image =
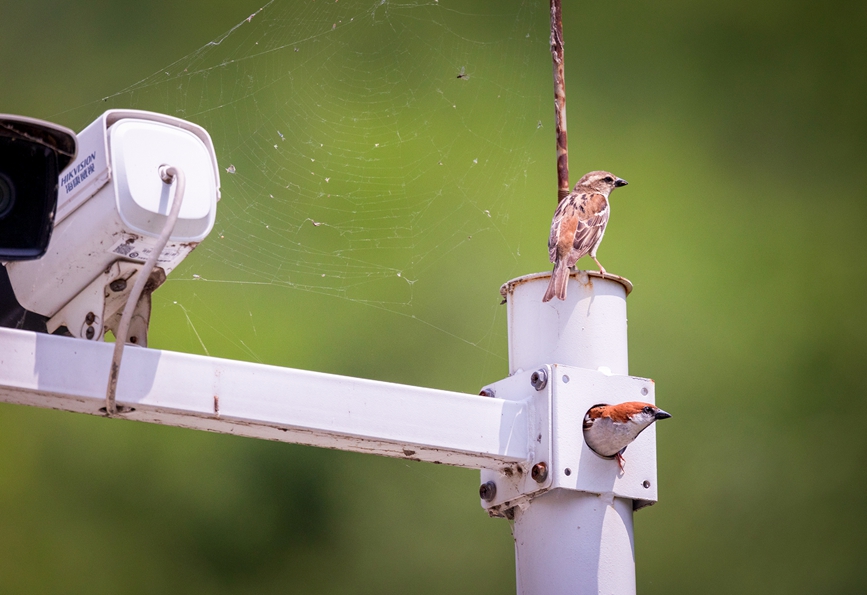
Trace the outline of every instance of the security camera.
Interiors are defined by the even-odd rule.
[[[209,234],[214,224],[221,183],[211,136],[201,127],[171,116],[135,110],[109,110],[78,134],[78,156],[61,173],[43,184],[59,183],[56,220],[50,243],[40,260],[7,263],[6,268],[17,301],[27,310],[47,318],[47,332],[66,332],[72,336],[101,341],[106,330],[115,329],[137,273],[159,245],[174,199],[171,180],[164,175],[168,167],[182,171],[186,180],[181,208],[164,248],[160,251],[142,297],[132,332],[133,341],[145,346],[150,312],[150,294],[164,281],[166,276]]]
[[[75,134],[70,130],[48,122],[20,116],[0,115],[0,261],[26,260],[38,258],[46,252],[52,232],[58,193],[58,174],[75,158],[77,145]]]

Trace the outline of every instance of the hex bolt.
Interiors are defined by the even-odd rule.
[[[546,481],[548,474],[548,468],[546,463],[541,462],[534,465],[531,470],[531,476],[533,480],[540,484]]]
[[[493,501],[496,495],[496,484],[492,481],[488,481],[480,486],[479,490],[479,494],[481,499],[487,502]]]
[[[92,340],[94,338],[95,334],[95,330],[93,326],[88,326],[85,333],[88,340]]]
[[[533,386],[536,391],[540,391],[544,389],[547,385],[548,380],[548,376],[547,372],[545,368],[542,368],[534,372],[533,372],[530,378],[531,385]]]
[[[495,391],[491,388],[490,387],[486,387],[481,390],[479,394],[482,396],[491,398],[495,397]]]
[[[88,312],[88,313],[85,318],[85,322],[87,325],[91,325],[94,323],[95,319],[95,314],[92,312]]]
[[[109,284],[110,289],[114,292],[120,292],[126,289],[127,285],[127,280],[120,278],[122,279],[117,279],[113,281]]]

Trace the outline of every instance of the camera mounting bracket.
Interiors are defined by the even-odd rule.
[[[58,329],[65,326],[73,337],[95,341],[103,341],[106,330],[117,335],[117,328],[133,282],[133,277],[140,272],[142,264],[118,260],[111,265],[51,318],[47,322],[48,332],[53,333]],[[167,279],[163,268],[156,267],[151,275],[136,305],[130,328],[128,343],[146,347],[151,309],[151,294]]]

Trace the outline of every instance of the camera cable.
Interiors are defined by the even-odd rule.
[[[162,181],[167,184],[175,184],[174,198],[167,220],[151,254],[139,272],[132,288],[119,323],[110,370],[106,396],[106,412],[109,416],[117,414],[116,393],[121,361],[134,311],[147,282],[156,265],[158,260],[170,237],[178,218],[185,190],[185,176],[183,170],[174,166],[162,165],[159,171]]]

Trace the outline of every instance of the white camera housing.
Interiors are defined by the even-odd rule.
[[[60,174],[55,228],[45,255],[39,260],[6,264],[17,300],[24,308],[50,318],[48,325],[49,333],[65,325],[73,336],[102,340],[104,320],[116,314],[105,307],[111,302],[122,308],[128,279],[137,272],[151,253],[166,222],[173,198],[172,187],[161,180],[160,166],[171,165],[182,169],[186,176],[186,188],[178,220],[157,265],[167,275],[206,237],[213,227],[220,193],[219,171],[211,138],[202,127],[171,116],[135,110],[109,110],[78,134],[78,158]]]

